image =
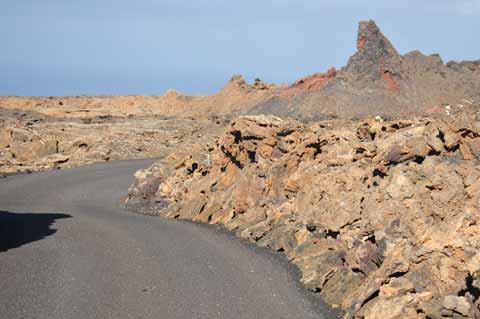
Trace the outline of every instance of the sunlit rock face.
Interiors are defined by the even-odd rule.
[[[131,186],[126,204],[146,213],[221,225],[254,244],[284,253],[301,271],[303,284],[329,303],[345,310],[347,318],[417,318],[472,317],[478,314],[478,297],[480,266],[480,228],[477,221],[480,216],[480,123],[478,106],[473,105],[451,113],[445,109],[434,117],[398,120],[385,120],[379,116],[356,121],[346,120],[328,120],[306,124],[273,116],[244,116],[234,119],[213,147],[199,147],[162,161],[136,174],[136,182]]]

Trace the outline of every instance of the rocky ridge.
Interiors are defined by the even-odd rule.
[[[291,117],[305,122],[331,118],[358,118],[378,115],[390,118],[405,118],[415,116],[426,116],[439,111],[445,106],[456,107],[480,100],[480,60],[444,63],[438,54],[426,55],[416,51],[401,55],[373,21],[361,21],[359,25],[357,39],[357,50],[349,60],[346,66],[340,69],[331,68],[325,73],[317,73],[303,77],[288,86],[277,86],[266,83],[258,79],[249,85],[240,75],[234,75],[219,92],[206,96],[199,96],[183,94],[171,89],[161,96],[149,96],[49,97],[45,98],[23,97],[0,97],[0,108],[9,108],[33,111],[51,116],[68,118],[102,116],[148,116],[152,115],[186,117],[193,117],[271,114],[276,116]]]
[[[335,117],[349,118],[380,115],[386,117],[401,118],[428,115],[437,111],[440,107],[448,105],[453,106],[464,105],[465,101],[480,100],[480,60],[444,63],[439,55],[435,54],[426,56],[416,50],[401,56],[373,21],[362,21],[359,25],[357,40],[357,51],[349,60],[346,66],[339,70],[331,69],[325,74],[317,74],[302,79],[285,89],[279,89],[267,101],[263,101],[247,112],[251,114],[268,114],[290,116],[305,121],[309,121]]]
[[[283,119],[272,116],[243,116],[234,120],[214,147],[200,147],[166,159],[136,173],[136,181],[130,189],[126,205],[146,213],[221,225],[254,244],[283,252],[301,271],[303,284],[330,304],[345,311],[345,318],[472,318],[480,315],[479,301],[480,281],[480,229],[477,221],[480,216],[480,109],[474,105],[451,112],[446,110],[436,117],[399,120],[384,120],[380,117],[357,121],[327,120],[306,125],[291,119]]]

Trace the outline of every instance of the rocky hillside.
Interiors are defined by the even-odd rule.
[[[384,120],[380,117],[358,121],[328,120],[305,125],[297,121],[270,116],[243,116],[234,120],[214,147],[186,150],[137,173],[135,182],[130,189],[126,204],[145,213],[221,225],[254,244],[283,252],[301,271],[303,284],[333,306],[343,308],[346,318],[471,318],[480,315],[480,226],[480,109],[476,106],[469,106],[457,112],[444,111],[435,117],[399,120]]]
[[[275,86],[258,80],[250,84],[237,74],[217,93],[206,96],[187,95],[171,90],[160,96],[49,97],[45,98],[23,97],[0,97],[0,108],[29,110],[56,117],[72,117],[152,115],[187,117],[203,117],[211,115],[268,114],[293,117],[302,121],[310,121],[336,117],[351,118],[380,115],[385,117],[394,118],[428,115],[440,111],[446,106],[454,108],[463,106],[480,99],[480,61],[449,62],[445,64],[439,55],[425,56],[416,50],[401,56],[372,20],[359,23],[357,51],[349,60],[346,66],[338,70],[332,68],[325,73],[317,73],[302,78],[287,86]]]
[[[373,21],[364,21],[359,24],[357,51],[349,60],[347,65],[340,70],[330,69],[326,74],[316,74],[301,79],[286,89],[277,90],[269,100],[254,107],[249,113],[258,114],[270,114],[295,117],[301,120],[315,120],[332,117],[350,118],[371,115],[379,115],[391,117],[403,117],[415,115],[426,115],[436,112],[439,108],[447,105],[455,107],[480,98],[480,61],[449,62],[445,65],[439,55],[426,56],[416,50],[401,56]]]

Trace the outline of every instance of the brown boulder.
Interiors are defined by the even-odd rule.
[[[54,139],[48,139],[46,140],[36,140],[31,142],[21,143],[16,143],[12,145],[11,150],[14,157],[18,160],[24,161],[28,162],[37,160],[49,155],[56,154],[58,151],[58,141]]]
[[[0,148],[6,148],[10,146],[12,139],[12,130],[8,129],[0,129]]]

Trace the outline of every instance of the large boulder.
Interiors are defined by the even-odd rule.
[[[11,146],[11,152],[15,158],[20,161],[28,162],[38,160],[49,155],[56,154],[58,151],[58,140],[51,138],[52,139],[48,139],[43,140],[39,139],[39,140],[30,141],[22,143],[16,143]]]
[[[11,129],[3,128],[5,129],[0,129],[0,148],[6,148],[10,146],[12,139],[12,131]]]

